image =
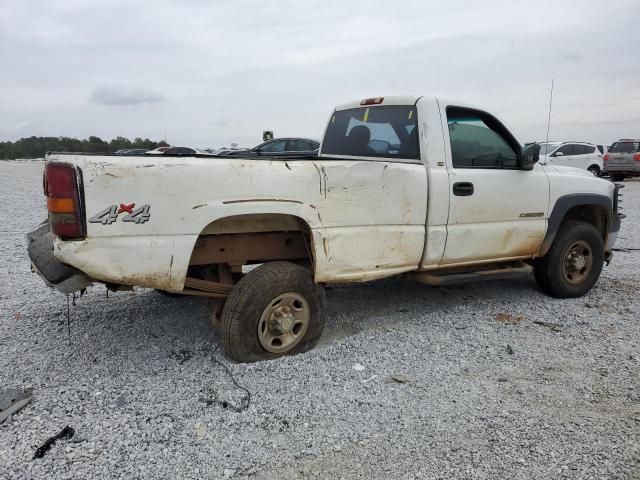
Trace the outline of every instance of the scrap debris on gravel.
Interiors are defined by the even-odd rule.
[[[29,271],[24,234],[46,216],[41,187],[42,162],[0,162],[0,256],[0,389],[30,390],[32,400],[0,424],[0,478],[244,478],[267,479],[320,478],[640,478],[640,328],[638,317],[640,274],[640,183],[627,181],[624,193],[626,212],[614,258],[593,290],[583,298],[557,301],[540,293],[532,279],[488,282],[436,289],[399,278],[367,284],[335,287],[328,291],[330,313],[321,345],[307,354],[254,364],[232,364],[218,354],[212,357],[220,339],[209,323],[207,301],[199,298],[169,298],[147,289],[107,296],[103,287],[90,287],[71,309],[69,346],[65,297],[46,288],[40,279]],[[37,447],[68,425],[76,434],[57,439],[42,458],[33,458]]]

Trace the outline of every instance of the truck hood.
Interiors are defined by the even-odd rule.
[[[573,175],[589,177],[594,178],[593,174],[587,170],[578,168],[565,166],[553,165],[546,164],[547,167],[555,169],[558,173],[568,175]]]

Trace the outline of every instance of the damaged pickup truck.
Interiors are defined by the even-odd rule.
[[[221,313],[212,312],[228,357],[248,362],[308,351],[316,344],[323,330],[326,315],[325,284],[368,281],[403,274],[432,285],[533,272],[539,287],[549,295],[562,298],[581,296],[592,289],[605,262],[609,262],[620,225],[617,185],[580,170],[537,163],[540,145],[526,146],[494,115],[480,108],[444,98],[403,96],[371,98],[338,107],[331,113],[318,157],[145,157],[50,153],[47,158],[43,180],[50,219],[28,235],[32,265],[48,285],[68,293],[100,281],[113,290],[137,285],[181,294],[217,297],[225,301]]]

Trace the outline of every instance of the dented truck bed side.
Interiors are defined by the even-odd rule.
[[[143,223],[122,222],[123,214],[111,224],[87,223],[87,238],[79,241],[54,241],[55,256],[61,261],[77,268],[96,280],[181,291],[196,240],[222,219],[250,215],[288,215],[299,219],[311,230],[316,282],[359,281],[382,277],[416,268],[423,253],[427,197],[426,171],[423,165],[406,163],[333,160],[276,160],[192,158],[161,158],[150,164],[146,158],[51,155],[47,161],[72,161],[82,172],[87,218],[116,205],[149,205],[149,220]]]

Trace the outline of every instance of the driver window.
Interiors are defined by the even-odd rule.
[[[512,169],[518,167],[518,160],[516,152],[510,144],[514,143],[513,139],[507,139],[504,135],[504,127],[492,117],[477,111],[459,108],[447,108],[447,115],[449,135],[451,144],[452,162],[454,168],[471,168]]]

